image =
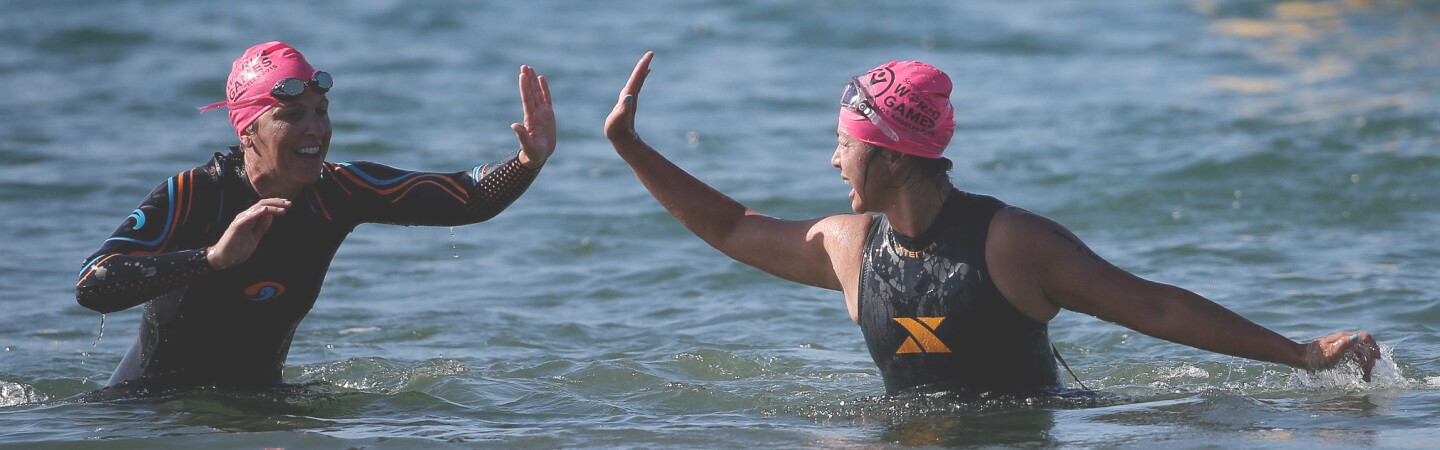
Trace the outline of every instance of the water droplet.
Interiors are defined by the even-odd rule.
[[[92,348],[97,347],[100,341],[103,337],[105,321],[106,315],[102,313],[100,320],[99,331],[97,335],[96,339],[92,344]]]
[[[327,349],[333,349],[335,348],[334,344],[326,344],[325,347]]]
[[[458,244],[452,240],[451,246],[452,250],[452,259],[458,259],[460,255],[458,253]],[[451,227],[449,228],[452,239],[456,236],[455,231],[455,227]]]
[[[1233,192],[1233,196],[1238,199],[1242,197],[1243,195],[1243,191],[1238,189]]]
[[[1353,183],[1358,183],[1360,180],[1360,176],[1357,174],[1352,174],[1350,177],[1350,181]]]
[[[1181,220],[1182,216],[1182,212],[1180,211],[1175,211],[1173,212],[1172,212],[1171,216],[1173,220],[1177,221]]]
[[[686,137],[687,145],[690,149],[698,149],[700,146],[700,136],[698,132],[690,131],[686,133]]]
[[[5,353],[6,352],[10,352],[12,351],[12,347],[8,347],[8,346],[4,348]]]

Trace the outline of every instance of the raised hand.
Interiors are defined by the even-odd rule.
[[[648,51],[639,61],[635,67],[627,83],[620,93],[615,106],[606,120],[604,131],[606,136],[619,151],[621,145],[641,140],[634,127],[635,116],[638,109],[638,96],[649,72],[649,66],[654,54]]]
[[[515,132],[521,147],[519,159],[522,164],[532,169],[540,168],[554,152],[557,138],[556,123],[550,91],[546,79],[542,76],[538,76],[532,67],[522,65],[519,77],[519,87],[523,111],[523,123],[512,123],[511,128]]]
[[[209,263],[214,269],[224,269],[242,263],[250,257],[258,246],[259,241],[272,225],[274,217],[283,215],[292,204],[289,200],[281,198],[267,198],[261,200],[236,216],[217,243],[210,248],[206,256]]]

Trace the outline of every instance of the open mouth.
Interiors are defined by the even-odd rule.
[[[303,157],[315,157],[319,155],[321,148],[318,146],[307,147],[301,148],[296,151],[296,154]]]

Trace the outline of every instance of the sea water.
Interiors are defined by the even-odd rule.
[[[59,0],[0,4],[0,230],[5,258],[0,260],[0,446],[38,448],[913,447],[1440,447],[1440,189],[1440,6],[1421,1],[891,2],[866,1],[466,2],[459,1],[229,2]],[[658,53],[640,102],[638,130],[651,144],[695,175],[760,212],[795,219],[848,212],[847,188],[831,165],[838,95],[847,78],[894,59],[925,60],[953,78],[958,129],[948,151],[955,185],[1043,214],[1069,227],[1105,259],[1144,278],[1186,287],[1296,341],[1347,329],[1372,331],[1386,350],[1372,383],[1362,382],[1353,364],[1317,374],[1190,349],[1069,311],[1051,321],[1051,337],[1093,399],[959,402],[939,396],[888,397],[838,293],[784,282],[729,259],[694,238],[650,197],[603,137],[601,127],[635,61],[648,49]],[[262,394],[207,390],[152,398],[85,403],[71,397],[101,387],[136,336],[140,307],[102,317],[75,304],[72,287],[83,261],[155,185],[235,142],[223,111],[199,114],[194,107],[220,100],[231,61],[250,45],[275,38],[298,46],[316,67],[333,73],[331,161],[370,160],[415,170],[461,171],[516,151],[509,124],[522,119],[515,80],[520,64],[532,65],[550,81],[559,125],[559,147],[528,194],[491,222],[456,228],[360,226],[340,250],[315,308],[297,330],[284,374],[291,386]]]

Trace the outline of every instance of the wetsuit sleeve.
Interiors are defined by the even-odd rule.
[[[497,215],[522,195],[539,173],[539,169],[529,169],[519,162],[517,153],[498,161],[478,166],[466,172],[446,173],[412,172],[368,162],[343,163],[332,166],[338,185],[356,201],[358,221],[406,225],[451,226],[470,224],[485,221]]]
[[[81,306],[103,313],[120,311],[146,302],[153,298],[182,287],[213,271],[207,262],[205,248],[176,249],[177,235],[184,224],[193,194],[193,173],[178,175],[156,188],[97,251],[85,260],[76,285],[76,299]]]

